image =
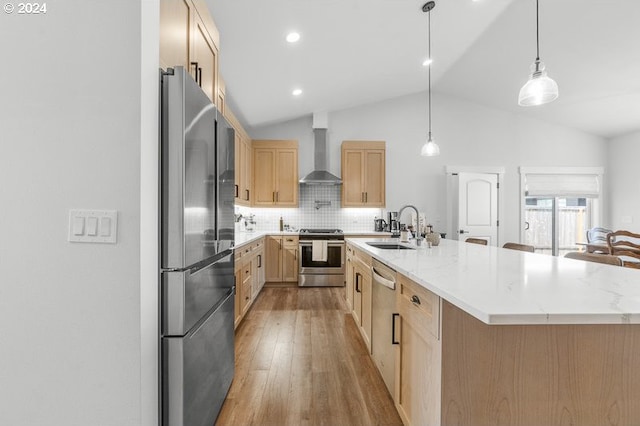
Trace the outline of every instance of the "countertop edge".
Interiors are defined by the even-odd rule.
[[[421,277],[417,276],[413,273],[387,259],[382,258],[376,249],[369,247],[364,239],[351,239],[350,241],[360,249],[423,287],[487,325],[607,325],[640,324],[640,313],[568,313],[564,314],[543,312],[537,313],[518,313],[494,314],[485,312],[470,304],[461,300],[455,296]]]

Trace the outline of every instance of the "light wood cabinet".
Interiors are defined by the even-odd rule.
[[[353,249],[352,245],[347,243],[346,246],[346,254],[345,277],[345,297],[348,311],[351,312],[354,310],[354,286],[353,253]]]
[[[250,191],[251,177],[251,153],[250,140],[244,138],[241,132],[236,131],[235,136],[235,168],[236,172],[235,177],[235,204],[249,206],[251,205],[251,195]]]
[[[165,69],[176,66],[182,66],[189,71],[190,54],[192,47],[191,45],[194,16],[197,13],[193,4],[190,0],[160,0],[160,64],[161,68]]]
[[[261,207],[297,207],[298,203],[298,142],[291,140],[286,141],[274,140],[253,140],[251,144],[252,148],[253,172],[253,205]]]
[[[282,251],[282,236],[269,236],[265,238],[265,255],[266,263],[265,268],[266,282],[282,282],[282,260],[283,256]]]
[[[354,247],[351,247],[353,252],[351,259],[351,268],[348,267],[353,285],[353,306],[352,315],[357,325],[370,354],[371,352],[371,324],[372,288],[371,257]]]
[[[236,289],[235,297],[234,302],[234,328],[237,328],[242,319],[241,296],[240,291],[242,280],[242,265],[240,262],[240,256],[236,255],[235,266],[234,281]]]
[[[342,207],[385,207],[386,203],[385,174],[386,153],[385,142],[379,141],[343,141],[341,150],[342,158]]]
[[[266,254],[266,282],[298,282],[298,236],[270,236],[266,238],[265,256]]]
[[[264,247],[263,243],[259,243],[256,249],[256,252],[251,263],[253,281],[252,279],[252,291],[253,299],[255,299],[264,286],[265,280],[265,264]]]
[[[396,346],[396,371],[394,399],[398,411],[405,425],[440,425],[441,377],[441,359],[442,349],[439,337],[440,315],[440,298],[402,275],[398,274],[397,304],[399,313],[398,323],[400,344]]]
[[[282,266],[283,276],[282,278],[283,282],[298,282],[298,272],[299,268],[298,263],[298,237],[287,237],[283,237],[283,251]]]
[[[160,0],[160,64],[163,69],[176,66],[183,66],[201,87],[213,103],[217,105],[219,101],[218,90],[218,79],[219,33],[209,13],[205,0]]]
[[[261,238],[253,242],[239,246],[234,249],[236,294],[235,299],[235,329],[239,325],[242,319],[249,309],[251,305],[261,291],[264,284],[264,251],[265,239]]]

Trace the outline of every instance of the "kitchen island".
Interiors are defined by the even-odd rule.
[[[393,397],[405,424],[454,425],[640,425],[640,271],[631,269],[445,240],[439,246],[402,250],[373,248],[367,242],[391,241],[382,239],[353,239],[347,243],[398,271],[397,307],[399,313],[394,332],[400,343],[396,352],[396,383]]]

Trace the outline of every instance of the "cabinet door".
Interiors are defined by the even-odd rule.
[[[344,149],[342,157],[342,178],[343,182],[342,189],[342,206],[360,206],[364,204],[364,171],[363,167],[364,161],[364,152],[361,150],[354,150]]]
[[[297,240],[289,237],[285,237],[284,247],[283,254],[283,282],[298,282],[298,244]],[[286,240],[290,238],[291,242]]]
[[[193,23],[193,16],[196,12],[189,0],[160,0],[160,64],[163,69],[178,66],[182,66],[189,71],[189,61],[191,45],[191,31]]]
[[[368,207],[385,207],[385,150],[372,150],[364,151],[364,182],[365,204]]]
[[[350,246],[347,246],[347,254],[345,270],[345,289],[346,295],[345,295],[347,307],[349,312],[352,312],[354,308],[354,276],[352,258],[351,254],[352,250]]]
[[[242,315],[244,315],[248,309],[251,303],[252,299],[252,279],[251,262],[246,262],[242,269],[242,281],[241,302],[241,307]]]
[[[266,257],[265,268],[266,282],[282,282],[282,237],[275,237],[269,236],[265,238],[265,253]]]
[[[363,277],[354,259],[353,264],[353,272],[354,292],[353,309],[352,314],[357,325],[360,329],[362,322],[362,283]]]
[[[241,139],[240,140],[239,132],[235,132],[235,136],[234,145],[235,153],[234,157],[235,163],[235,202],[237,203],[241,200],[240,196],[241,192],[241,188],[243,184],[243,175],[241,171],[244,166],[242,160],[242,153],[243,151]]]
[[[372,278],[370,269],[359,269],[362,276],[361,281],[361,331],[367,347],[371,354],[371,322],[372,290]]]
[[[257,269],[256,281],[258,282],[258,292],[260,292],[264,286],[265,282],[265,255],[264,248],[261,248],[256,255]]]
[[[242,142],[242,153],[243,153],[241,166],[242,182],[242,192],[241,196],[246,205],[250,205],[251,201],[251,172],[252,166],[251,150],[250,141],[243,139]]]
[[[234,329],[238,326],[242,317],[241,298],[242,269],[241,266],[243,265],[236,264],[235,273],[235,283],[236,289],[234,311],[235,311],[234,322]]]
[[[217,72],[218,50],[207,30],[204,23],[197,13],[194,16],[193,49],[193,57],[190,64],[192,68],[196,73],[196,80],[212,102],[216,103],[218,99],[217,94]]]
[[[434,294],[414,284],[404,276],[399,276],[398,283],[397,299],[399,315],[398,323],[399,329],[398,333],[400,344],[396,346],[396,384],[394,400],[398,411],[405,425],[441,424],[441,342],[438,336],[440,301]],[[418,297],[419,302],[412,299]]]
[[[254,201],[254,206],[273,206],[275,202],[275,188],[276,184],[275,165],[275,149],[265,148],[255,148],[253,151],[254,177],[253,175]],[[269,278],[269,272],[267,269],[267,275]]]
[[[298,181],[297,160],[297,150],[293,149],[276,149],[276,187],[276,204],[280,206],[297,206],[298,191],[299,185]]]

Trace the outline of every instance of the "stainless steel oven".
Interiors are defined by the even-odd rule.
[[[320,286],[344,286],[345,256],[345,247],[344,236],[341,230],[335,229],[301,229],[299,235],[299,286],[303,287]],[[326,246],[326,253],[322,256],[314,258],[313,254],[314,246],[314,241],[322,241]],[[316,242],[316,250],[320,245]]]

